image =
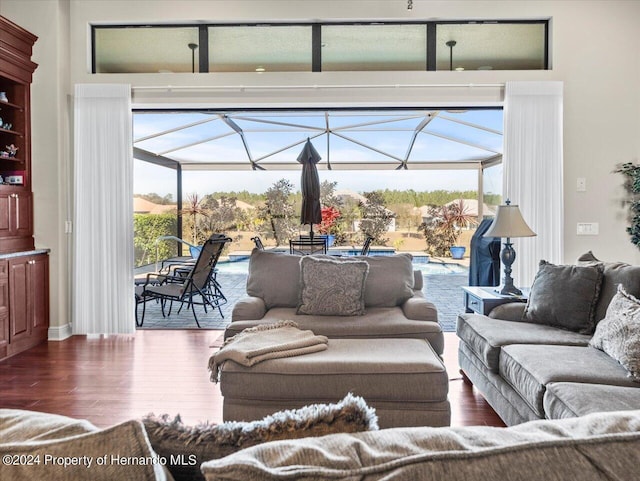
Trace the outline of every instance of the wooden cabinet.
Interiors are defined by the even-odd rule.
[[[47,339],[49,306],[48,291],[48,257],[45,253],[39,255],[22,256],[9,259],[8,264],[8,278],[9,330],[7,355],[11,355],[33,346]]]
[[[31,188],[31,129],[30,106],[30,84],[37,65],[31,61],[32,47],[38,38],[4,18],[0,16],[0,175],[2,179],[0,186],[0,253],[8,253],[32,250],[34,246],[32,223],[33,218]]]
[[[33,199],[32,195],[30,89],[33,74],[37,65],[31,61],[32,49],[37,37],[0,16],[0,177],[0,279],[0,360],[29,348],[47,339],[49,320],[49,278],[48,256],[45,250],[35,251],[33,235]]]

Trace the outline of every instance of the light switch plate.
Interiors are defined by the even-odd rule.
[[[599,223],[577,223],[577,235],[599,235]]]
[[[579,192],[585,192],[586,190],[586,178],[580,177],[578,179],[577,177],[576,190]]]

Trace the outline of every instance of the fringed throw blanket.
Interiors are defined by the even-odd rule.
[[[226,340],[222,348],[209,359],[209,370],[211,374],[211,381],[215,383],[219,381],[221,367],[223,363],[230,360],[245,366],[252,366],[257,363],[270,359],[289,357],[321,351],[327,349],[328,340],[326,336],[316,335],[311,330],[300,330],[295,322],[287,320],[265,325],[258,326],[246,329],[240,333]]]

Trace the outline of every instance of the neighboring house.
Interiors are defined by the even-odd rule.
[[[465,213],[476,217],[479,215],[478,208],[478,203],[477,199],[455,199],[444,205],[449,206],[457,203],[461,200],[463,200],[465,208]],[[419,212],[423,222],[426,222],[429,218],[429,210],[430,206],[424,205],[415,209]],[[483,217],[488,216],[495,216],[495,209],[489,206],[484,202],[482,212]]]

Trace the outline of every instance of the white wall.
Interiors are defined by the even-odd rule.
[[[291,0],[287,1],[243,0],[172,1],[158,0],[0,0],[0,13],[39,36],[33,59],[40,64],[34,78],[33,95],[34,182],[37,244],[52,248],[52,297],[65,298],[67,240],[62,230],[72,185],[68,170],[69,132],[67,96],[76,82],[125,82],[134,86],[205,85],[441,84],[446,83],[475,84],[502,83],[509,80],[562,80],[565,86],[564,203],[565,221],[565,262],[571,262],[589,248],[600,258],[640,264],[640,251],[631,245],[625,231],[627,210],[621,203],[624,195],[622,175],[612,173],[618,163],[638,160],[640,149],[640,1],[442,1],[414,0],[414,9],[408,12],[405,0]],[[551,18],[552,70],[529,72],[512,71],[312,73],[182,74],[90,75],[89,70],[89,23],[286,20],[463,19],[486,19]],[[267,105],[441,105],[449,102],[494,104],[502,100],[502,89],[490,88],[348,90],[238,91],[187,93],[156,91],[152,94],[135,91],[135,103],[222,106]],[[594,237],[576,236],[576,222],[599,222],[600,234]],[[65,325],[67,312],[61,299],[52,308],[52,324]],[[587,192],[575,192],[576,177],[586,177]]]

